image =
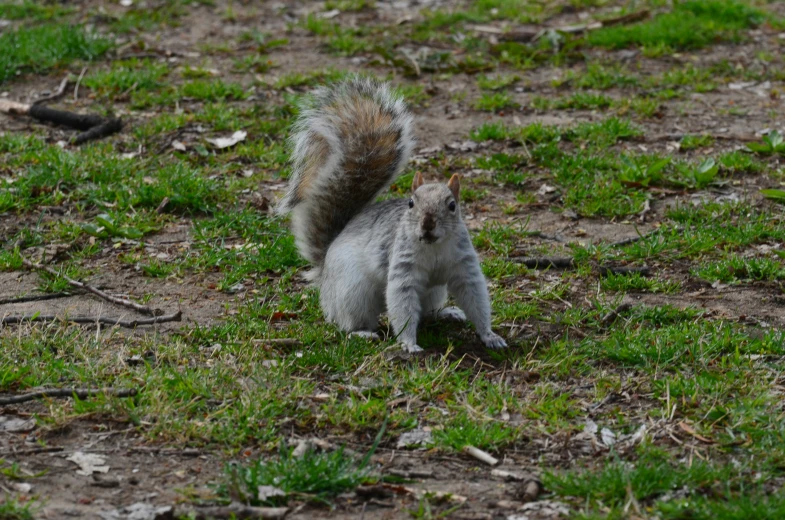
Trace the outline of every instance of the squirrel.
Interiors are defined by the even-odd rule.
[[[408,353],[422,350],[417,344],[417,326],[428,317],[472,321],[484,346],[495,349],[507,347],[505,341],[491,330],[491,309],[486,282],[461,213],[459,203],[460,177],[455,173],[446,184],[425,184],[419,171],[414,177],[411,198],[374,202],[402,174],[414,145],[411,115],[401,96],[394,94],[388,84],[355,76],[329,87],[321,87],[302,103],[290,137],[292,171],[285,195],[277,207],[278,214],[291,214],[291,227],[299,253],[314,267],[305,276],[320,289],[320,304],[327,319],[346,331],[374,337],[380,315],[386,310],[397,338]],[[443,308],[450,293],[460,308]]]

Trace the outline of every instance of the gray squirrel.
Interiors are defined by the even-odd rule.
[[[491,311],[486,282],[467,229],[461,217],[459,202],[460,177],[454,174],[447,184],[425,184],[419,171],[414,178],[411,198],[374,202],[401,174],[413,149],[412,118],[402,98],[391,91],[389,85],[372,80],[355,77],[318,90],[302,104],[290,138],[292,171],[287,191],[277,208],[280,214],[291,213],[291,225],[299,252],[314,267],[306,276],[320,288],[320,302],[325,316],[344,330],[369,336],[378,328],[378,318],[385,310],[403,348],[411,353],[422,350],[417,344],[417,327],[425,318],[470,319],[486,348],[506,348],[506,342],[491,330]],[[461,308],[443,308],[449,293]]]

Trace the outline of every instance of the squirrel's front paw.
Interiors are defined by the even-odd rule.
[[[482,341],[487,348],[494,349],[501,349],[507,347],[505,340],[493,332],[489,332],[480,337]]]
[[[405,352],[412,353],[422,352],[423,350],[422,348],[415,344],[408,344],[401,343],[401,347]]]

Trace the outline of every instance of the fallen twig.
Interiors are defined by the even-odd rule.
[[[132,397],[137,395],[137,389],[117,389],[113,388],[93,389],[79,389],[67,388],[65,389],[48,389],[10,397],[0,398],[0,405],[16,404],[30,401],[45,397],[52,398],[66,398],[75,396],[80,399],[84,399],[91,396],[102,394],[118,397]]]
[[[499,460],[495,458],[486,452],[477,448],[473,446],[468,445],[463,448],[464,452],[478,460],[492,466],[498,465]]]
[[[63,96],[68,83],[68,76],[66,76],[61,82],[57,89],[54,92],[47,96],[42,97],[34,101],[32,105],[34,106],[45,102],[52,101],[59,98]]]
[[[563,268],[570,268],[574,266],[574,259],[571,257],[543,257],[539,258],[512,258],[515,262],[520,263],[531,269]]]
[[[602,318],[601,323],[606,326],[611,324],[622,313],[629,311],[633,306],[629,303],[623,303],[611,311]]]
[[[651,13],[647,8],[643,10],[604,20],[575,25],[552,27],[524,27],[507,31],[499,27],[484,25],[477,25],[470,27],[474,31],[493,35],[500,40],[523,42],[527,42],[534,41],[540,38],[545,32],[550,30],[563,33],[573,34],[592,31],[610,26],[634,23],[647,18]]]
[[[169,315],[160,315],[150,318],[139,319],[127,321],[115,318],[97,317],[60,317],[52,315],[7,316],[0,319],[0,325],[7,325],[26,322],[48,322],[61,320],[69,323],[86,324],[100,324],[114,326],[119,326],[125,328],[135,328],[139,326],[151,325],[168,322],[181,321],[182,315],[182,310]]]
[[[713,134],[708,136],[715,140],[722,141],[738,141],[742,142],[759,141],[760,137],[753,134]],[[669,134],[656,134],[643,136],[639,139],[648,142],[671,141],[680,141],[686,136],[691,134],[685,133],[671,133]]]
[[[646,276],[650,274],[650,268],[646,266],[637,267],[633,266],[628,267],[624,266],[620,267],[601,265],[599,269],[600,276],[618,275],[637,274],[641,274],[642,276]]]
[[[168,197],[164,197],[156,209],[156,214],[160,214],[164,213],[165,209],[168,204],[170,200],[170,198]]]
[[[233,504],[226,506],[214,506],[193,508],[189,507],[178,508],[175,517],[184,517],[193,518],[197,520],[220,519],[228,518],[245,519],[280,519],[285,517],[289,513],[289,508],[283,507],[258,507],[248,506],[241,504]]]
[[[72,112],[54,109],[41,105],[35,105],[28,108],[27,115],[40,121],[49,122],[67,127],[85,131],[104,122],[104,118],[95,114],[79,114]]]
[[[87,141],[107,136],[120,131],[122,127],[122,121],[118,118],[111,118],[107,119],[94,114],[78,114],[67,111],[51,109],[41,104],[30,105],[0,98],[0,112],[12,115],[25,115],[40,121],[53,123],[84,131],[71,140],[72,144],[81,144]]]
[[[394,469],[390,469],[387,473],[396,476],[407,479],[417,478],[421,479],[434,478],[434,472],[427,470],[410,470]]]
[[[635,12],[629,13],[613,18],[602,20],[601,24],[605,27],[632,23],[643,20],[649,17],[650,13],[649,9],[645,9]]]
[[[23,455],[29,455],[43,453],[49,453],[60,452],[64,450],[64,447],[53,447],[40,447],[18,450],[12,451],[0,452],[0,457],[9,457]]]
[[[84,67],[81,72],[79,76],[74,89],[74,93],[73,97],[74,101],[78,101],[78,93],[81,82],[87,70],[87,67]]]
[[[0,305],[9,304],[15,304],[38,301],[42,301],[54,299],[63,298],[74,296],[72,293],[58,292],[59,293],[54,293],[37,295],[33,295],[13,298],[9,298],[0,300]]]
[[[122,121],[118,118],[111,118],[99,125],[95,126],[84,132],[83,132],[72,138],[71,143],[75,145],[79,145],[91,140],[99,139],[119,132],[122,128]]]
[[[293,347],[302,346],[302,342],[300,340],[293,338],[269,338],[265,339],[255,339],[251,341],[255,345],[265,345],[278,346]]]
[[[143,446],[139,447],[131,447],[128,451],[132,453],[147,453],[161,455],[178,455],[186,457],[197,457],[204,454],[204,451],[199,449],[193,448],[178,449],[158,447],[148,447]]]
[[[644,203],[644,205],[641,211],[639,212],[638,216],[639,220],[641,223],[645,223],[646,216],[649,211],[651,211],[651,206],[650,199],[647,198]]]
[[[111,303],[132,309],[143,314],[153,316],[160,316],[164,313],[159,309],[151,309],[150,307],[136,303],[127,299],[114,297],[96,288],[84,283],[72,279],[47,266],[23,258],[22,261],[25,266],[32,269],[43,271],[55,276],[61,277],[69,283],[73,287],[87,291]],[[172,321],[179,321],[179,311],[178,314],[178,320],[169,320]]]

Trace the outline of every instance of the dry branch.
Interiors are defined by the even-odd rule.
[[[498,464],[499,460],[495,458],[486,452],[477,448],[473,446],[468,445],[464,447],[463,451],[474,458],[489,465],[494,466]]]
[[[139,319],[127,321],[115,318],[97,317],[86,317],[82,316],[65,318],[52,315],[7,316],[0,319],[0,325],[7,325],[26,322],[49,322],[61,320],[69,323],[86,324],[100,324],[112,326],[119,326],[125,328],[135,328],[139,326],[150,325],[168,322],[181,321],[182,315],[182,311],[169,315],[160,315],[150,318]]]
[[[71,143],[75,145],[79,145],[89,141],[99,139],[119,132],[122,128],[122,121],[118,118],[111,118],[98,125],[91,128],[83,132],[72,138]]]
[[[67,388],[63,389],[52,389],[42,390],[25,394],[0,398],[0,405],[16,404],[30,401],[45,397],[54,398],[66,398],[75,396],[81,399],[85,399],[91,396],[102,394],[118,397],[132,397],[138,394],[137,389],[117,389],[113,388],[93,389],[80,389]]]
[[[520,263],[531,269],[565,268],[569,268],[574,267],[574,259],[571,257],[543,257],[539,258],[512,258],[515,262]]]
[[[60,452],[65,449],[62,447],[47,446],[49,447],[41,447],[18,450],[13,450],[4,452],[0,452],[0,457],[7,457],[16,456],[37,454],[42,453],[49,453]]]
[[[543,27],[537,26],[521,27],[507,31],[498,27],[486,25],[477,25],[470,27],[474,31],[493,35],[501,40],[521,42],[530,42],[538,39],[547,31],[554,31],[564,33],[573,34],[587,32],[600,29],[604,27],[634,23],[647,18],[650,14],[648,8],[640,11],[626,14],[621,16],[600,21],[594,21],[589,23],[565,26],[551,27]]]
[[[68,76],[66,76],[61,82],[57,89],[54,92],[47,96],[42,97],[38,99],[33,102],[33,106],[46,102],[55,100],[63,96],[68,83]]]
[[[147,306],[139,304],[129,300],[112,296],[96,288],[84,283],[72,279],[64,275],[49,267],[26,259],[22,259],[23,264],[28,268],[40,271],[44,271],[54,276],[61,277],[69,283],[73,287],[87,291],[111,303],[125,307],[146,315],[155,316],[160,316],[164,313],[159,309],[152,309]]]
[[[606,326],[614,322],[621,314],[629,311],[633,306],[629,303],[623,303],[619,305],[619,306],[612,310],[602,318],[601,323]]]
[[[122,121],[118,118],[111,118],[107,119],[94,114],[78,114],[67,111],[51,109],[41,104],[30,105],[0,98],[0,112],[12,115],[25,115],[40,121],[53,123],[84,131],[72,139],[72,144],[81,144],[87,141],[107,136],[120,131],[122,127]]]
[[[104,122],[104,118],[94,114],[77,114],[72,112],[54,109],[41,105],[32,105],[26,114],[40,121],[53,123],[75,129],[85,131]]]
[[[600,276],[619,275],[640,274],[647,277],[650,273],[650,268],[646,266],[637,267],[633,266],[629,267],[624,266],[618,267],[602,265],[599,268]]]
[[[220,519],[225,519],[232,518],[249,520],[254,519],[281,519],[285,517],[289,511],[289,508],[283,507],[256,507],[239,504],[234,504],[226,506],[218,506],[191,508],[177,508],[176,517],[182,517],[191,515],[197,520]]]
[[[53,293],[37,295],[33,295],[13,298],[9,298],[0,300],[0,305],[11,304],[16,304],[29,302],[42,301],[61,298],[66,298],[74,295],[70,293],[61,292]]]

